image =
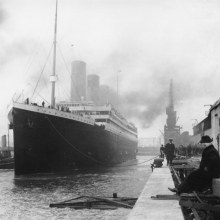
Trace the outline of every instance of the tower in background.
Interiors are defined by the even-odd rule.
[[[169,103],[166,109],[166,112],[167,116],[166,125],[164,127],[164,142],[165,144],[168,143],[170,137],[171,138],[176,142],[178,141],[178,137],[180,136],[180,126],[178,126],[176,125],[177,121],[176,115],[176,111],[174,111],[174,107],[173,92],[173,84],[171,79],[170,83],[169,98]]]

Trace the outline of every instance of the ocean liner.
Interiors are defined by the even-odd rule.
[[[101,105],[97,105],[90,101],[76,101],[55,103],[56,62],[56,44],[57,4],[56,7],[54,40],[53,73],[50,79],[52,85],[51,100],[51,104],[47,108],[44,104],[40,105],[31,102],[27,98],[25,102],[13,102],[13,106],[8,115],[11,130],[13,128],[15,169],[15,174],[27,174],[41,172],[57,172],[96,166],[113,166],[136,157],[137,147],[137,129],[133,124],[128,122],[111,104]]]

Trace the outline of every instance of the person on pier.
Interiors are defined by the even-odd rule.
[[[165,153],[167,161],[167,165],[171,165],[172,163],[172,161],[175,155],[175,145],[173,144],[173,140],[171,137],[169,140],[169,144],[168,142],[165,146]]]
[[[160,157],[163,158],[164,158],[164,153],[165,149],[163,145],[163,143],[160,148]]]
[[[207,135],[201,137],[200,143],[201,143],[205,145],[205,147],[203,151],[201,160],[199,168],[190,173],[186,179],[176,188],[168,188],[170,191],[175,192],[180,195],[182,193],[189,193],[193,191],[197,191],[201,192],[208,189],[212,187],[212,179],[215,178],[219,178],[220,176],[220,157],[218,152],[215,148],[212,143],[213,139],[212,139]]]

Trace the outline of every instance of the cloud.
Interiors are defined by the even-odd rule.
[[[6,12],[2,7],[1,2],[0,3],[0,24],[3,23],[6,18],[7,13]]]
[[[29,39],[24,39],[26,38],[21,39],[17,39],[17,41],[10,42],[10,43],[5,41],[7,40],[3,38],[4,39],[1,39],[3,44],[2,49],[0,53],[0,64],[1,66],[5,65],[9,63],[15,59],[20,59],[22,55],[23,56],[28,55],[30,52],[31,45],[33,45],[33,41],[32,41]]]

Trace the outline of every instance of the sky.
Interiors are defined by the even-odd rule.
[[[206,117],[205,112],[209,111],[209,106],[203,106],[213,104],[220,96],[219,88],[220,77],[220,2],[215,0],[91,0],[60,0],[58,4],[57,69],[58,80],[56,95],[57,100],[68,99],[69,91],[70,63],[74,60],[84,60],[87,65],[87,74],[99,74],[102,88],[110,87],[111,93],[115,98],[118,77],[118,90],[119,98],[118,109],[131,121],[138,127],[139,137],[159,137],[166,121],[165,109],[168,103],[168,97],[170,80],[173,79],[174,103],[178,118],[177,124],[182,126],[182,131],[188,130],[192,134],[192,125],[196,120],[201,121]],[[0,0],[0,40],[1,44],[0,57],[0,97],[1,101],[0,112],[0,134],[7,134],[7,115],[12,99],[29,97],[41,101],[40,97],[49,101],[48,96],[51,87],[47,82],[52,71],[52,61],[51,48],[53,41],[53,37],[55,6],[55,0]]]

